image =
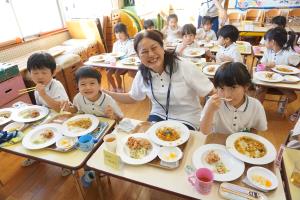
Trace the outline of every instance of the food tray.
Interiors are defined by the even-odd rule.
[[[133,131],[132,130],[131,134],[138,133],[144,133],[150,128],[152,124],[149,122],[141,122],[141,123],[137,125]],[[171,167],[165,166],[160,164],[160,160],[161,161],[158,156],[155,159],[148,163],[147,164],[152,166],[165,169],[170,169],[168,170],[174,169],[179,167],[181,162],[183,158],[182,157],[179,161],[179,165],[178,165],[175,167]],[[186,146],[187,146],[188,141],[183,144],[178,146],[182,151],[184,156]]]

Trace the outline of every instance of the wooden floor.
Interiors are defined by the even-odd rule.
[[[24,158],[0,152],[0,178],[4,184],[4,188],[0,186],[0,200],[45,200],[59,200],[70,199],[75,200],[79,199],[73,176],[63,177],[61,175],[61,169],[44,163],[36,163],[28,167],[21,167],[21,163]],[[151,189],[124,181],[122,181],[111,177],[112,184],[112,188],[109,188],[105,178],[103,178],[102,183],[104,190],[105,199],[114,200],[170,200],[178,200],[183,199],[170,194]],[[277,104],[275,103],[266,102],[265,105],[268,121],[268,131],[259,133],[270,140],[277,148],[281,145],[287,136],[288,131],[294,126],[294,123],[289,122],[287,118],[283,118],[276,113]],[[133,105],[129,105],[119,104],[126,117],[144,120],[146,120],[150,108],[148,100],[146,100]],[[86,190],[88,200],[92,200],[97,199],[97,187],[95,183],[93,183],[92,187]],[[106,81],[104,76],[103,84],[106,88]],[[129,88],[130,79],[127,83],[126,87]],[[299,102],[296,106],[300,107]]]

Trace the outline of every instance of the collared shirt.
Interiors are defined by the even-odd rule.
[[[201,0],[201,4],[200,4],[201,6],[199,12],[200,16],[207,16],[214,17],[218,16],[218,9],[215,4],[213,0]],[[221,4],[223,1],[223,0],[219,0]]]
[[[178,60],[177,69],[173,73],[171,79],[171,84],[169,108],[169,120],[177,120],[192,126],[198,129],[200,116],[202,108],[199,101],[199,96],[205,96],[213,89],[213,85],[207,77],[197,68],[191,62]],[[146,84],[144,81],[140,71],[139,70],[133,81],[131,89],[129,93],[130,97],[138,101],[140,101],[146,98],[146,96],[152,101],[152,109],[150,114],[157,115],[165,119],[166,117],[166,112],[158,103],[158,102],[165,107],[170,79],[170,75],[164,71],[161,75],[157,73],[151,72],[154,98],[151,91],[150,83]]]
[[[246,129],[249,130],[253,128],[254,129],[261,131],[267,130],[267,124],[266,115],[263,107],[261,103],[257,99],[247,96],[246,95],[245,102],[238,108],[236,108],[224,101],[222,101],[219,109],[215,112],[213,120],[213,132],[218,133],[232,134]],[[206,112],[208,105],[208,101],[205,106],[201,116],[201,121]]]
[[[200,29],[197,29],[197,35],[196,37],[200,40],[212,40],[216,41],[217,39],[215,31],[212,30],[212,29],[208,31],[206,31],[202,28],[198,28]]]
[[[266,64],[271,63],[269,62],[274,62],[276,66],[277,65],[282,65],[295,64],[293,63],[289,63],[289,57],[297,55],[298,54],[291,49],[289,50],[281,50],[276,53],[275,52],[275,51],[271,49],[267,49],[264,53],[264,54],[260,62]],[[296,64],[297,66],[297,63]]]
[[[300,135],[300,119],[299,117],[298,121],[295,126],[293,130],[293,132],[292,136]]]
[[[221,58],[223,55],[231,57],[233,60],[233,62],[239,62],[243,63],[243,60],[241,55],[235,43],[232,43],[232,44],[226,47],[222,46],[219,49],[216,55],[216,62],[219,63],[226,61],[221,59]]]
[[[165,41],[168,42],[175,42],[179,39],[181,39],[181,28],[179,25],[176,30],[175,28],[174,30],[169,27],[164,28],[162,31],[162,33],[166,36]]]
[[[113,98],[107,94],[103,93],[101,95],[95,102],[89,100],[80,93],[78,93],[74,98],[73,103],[76,108],[77,108],[79,113],[92,114],[99,117],[101,116],[105,116],[105,110],[107,106],[111,106],[113,110],[118,116],[122,118],[123,116],[123,114],[121,110]]]
[[[200,46],[195,42],[192,43],[188,45],[187,46],[184,50],[185,51],[189,49],[190,48],[197,48]],[[178,53],[181,48],[182,48],[183,44],[184,43],[179,43],[176,48],[175,52]]]
[[[46,85],[45,90],[46,94],[53,99],[57,101],[68,101],[69,99],[64,87],[61,82],[55,79],[53,79]],[[39,94],[38,91],[35,91],[34,94],[37,106],[38,105],[44,106],[48,107],[47,103],[44,100]]]
[[[113,48],[112,52],[115,53],[121,52],[126,54],[126,56],[129,56],[135,54],[134,46],[133,44],[133,40],[131,39],[127,39],[126,41],[122,41],[118,40],[113,44]]]

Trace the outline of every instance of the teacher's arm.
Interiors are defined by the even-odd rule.
[[[130,93],[119,93],[113,92],[106,90],[104,90],[102,91],[109,95],[114,99],[119,102],[123,103],[128,104],[136,103],[137,101],[132,98],[129,94]]]
[[[220,16],[220,18],[223,20],[221,21],[225,23],[227,19],[227,10],[224,8],[223,7],[221,4],[222,1],[218,0],[213,0],[219,12]]]

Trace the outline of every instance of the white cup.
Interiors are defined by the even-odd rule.
[[[116,135],[114,134],[109,134],[103,137],[105,138],[103,138],[105,145],[105,149],[109,151],[114,153],[116,152],[116,148],[117,144]]]

